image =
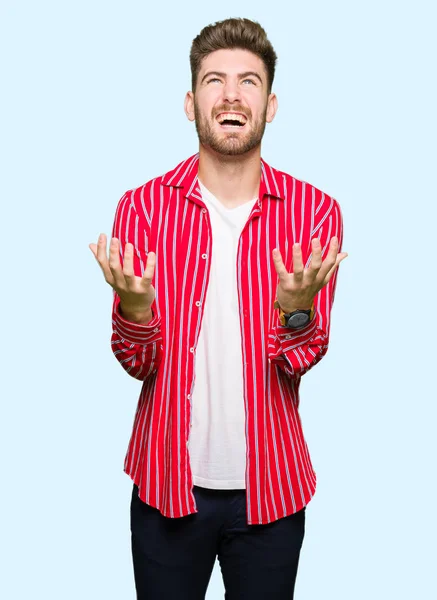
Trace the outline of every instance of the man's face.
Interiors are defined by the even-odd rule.
[[[214,51],[204,59],[198,76],[195,93],[188,92],[185,104],[186,113],[190,120],[194,120],[200,143],[223,155],[234,156],[244,154],[260,145],[264,132],[266,123],[273,120],[277,107],[276,95],[268,93],[267,75],[262,59],[246,50],[234,49]]]

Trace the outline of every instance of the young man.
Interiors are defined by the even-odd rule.
[[[112,348],[123,369],[143,383],[124,469],[134,482],[131,506],[132,549],[137,598],[203,600],[215,561],[218,556],[228,600],[292,599],[305,523],[305,508],[315,492],[316,480],[298,414],[300,378],[326,354],[338,264],[347,254],[341,252],[342,222],[338,202],[312,186],[276,170],[261,159],[261,142],[266,124],[274,120],[278,98],[271,92],[277,56],[260,25],[246,19],[229,19],[204,28],[191,48],[192,90],[186,94],[185,109],[188,119],[195,122],[199,140],[199,153],[183,161],[175,169],[125,194],[117,207],[108,261],[104,234],[90,246],[114,292]]]

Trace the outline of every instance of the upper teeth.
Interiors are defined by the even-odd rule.
[[[225,120],[236,120],[244,124],[246,121],[246,117],[240,114],[230,113],[221,113],[217,118],[219,122],[220,123],[221,123]]]

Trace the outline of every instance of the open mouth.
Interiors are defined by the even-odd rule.
[[[244,115],[240,114],[227,113],[223,113],[217,116],[217,120],[221,127],[225,129],[243,129],[248,119]]]

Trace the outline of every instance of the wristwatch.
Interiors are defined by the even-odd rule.
[[[275,308],[279,309],[279,318],[281,325],[295,330],[300,329],[304,327],[310,322],[314,315],[314,305],[309,309],[299,309],[294,311],[290,313],[285,313],[281,308],[277,300],[273,303]]]
[[[311,318],[311,309],[309,310],[297,310],[290,313],[283,313],[283,318],[284,322],[283,325],[289,328],[294,329],[299,329],[304,327],[310,322]]]

